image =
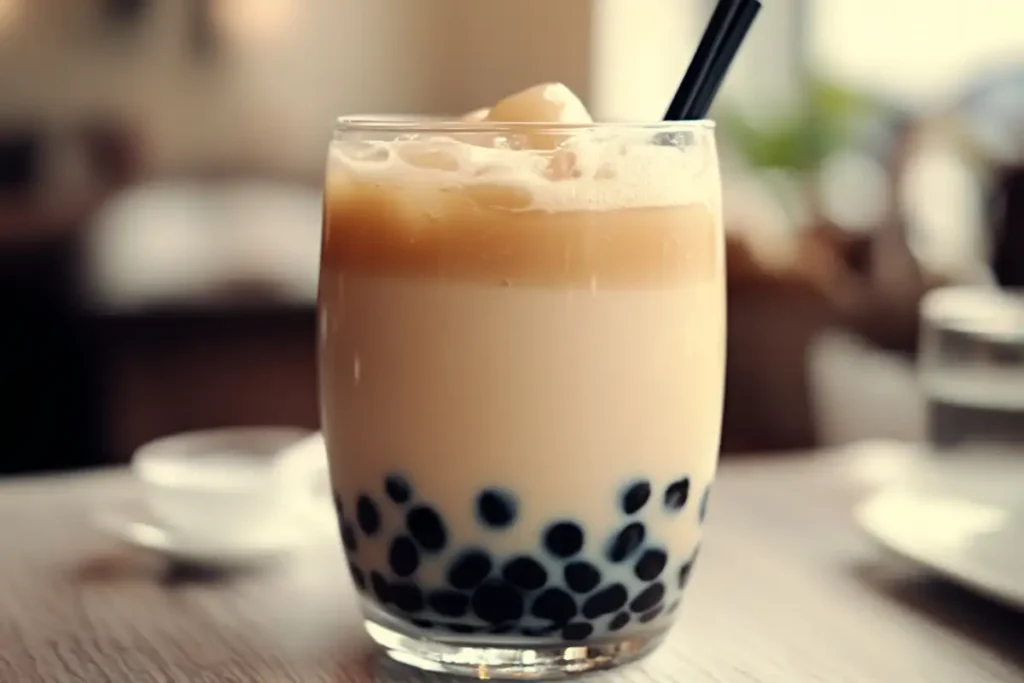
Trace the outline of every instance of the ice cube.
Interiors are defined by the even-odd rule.
[[[580,124],[592,123],[593,119],[579,98],[566,86],[560,83],[547,83],[531,87],[505,98],[492,107],[486,119],[497,122],[542,122]]]
[[[582,177],[582,172],[579,166],[579,159],[575,151],[570,149],[564,150],[556,150],[551,156],[544,171],[544,175],[550,180],[564,180]]]
[[[598,156],[601,146],[588,143],[586,136],[580,136],[571,142],[563,145],[551,153],[544,174],[549,180],[560,180],[575,179],[593,176],[599,167],[602,160]]]
[[[591,116],[577,96],[565,85],[558,83],[550,83],[534,86],[503,99],[492,108],[486,120],[495,122],[521,123],[584,124],[593,123]],[[570,137],[563,132],[545,131],[540,125],[537,130],[513,135],[512,146],[536,150],[552,150],[558,148]]]
[[[463,166],[465,152],[462,146],[456,140],[439,138],[429,141],[409,141],[403,142],[395,148],[398,155],[405,163],[419,168],[452,172],[458,172]]]

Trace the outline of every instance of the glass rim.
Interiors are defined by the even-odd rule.
[[[337,117],[334,128],[334,133],[357,132],[399,133],[405,132],[430,133],[575,133],[591,131],[644,131],[653,133],[666,132],[711,132],[717,127],[712,119],[677,121],[561,123],[557,122],[507,122],[455,120],[442,118],[384,117],[376,118],[364,115],[353,117]]]

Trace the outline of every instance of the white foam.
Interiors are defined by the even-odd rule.
[[[410,136],[389,142],[332,142],[328,174],[386,185],[445,190],[464,189],[472,196],[474,187],[506,189],[528,198],[513,209],[503,204],[505,210],[608,210],[620,208],[658,207],[702,203],[718,208],[721,194],[717,157],[710,137],[683,148],[651,144],[645,135],[634,141],[624,141],[596,128],[575,134],[553,150],[526,150],[497,146],[485,146],[449,137]],[[487,133],[488,144],[496,137]]]

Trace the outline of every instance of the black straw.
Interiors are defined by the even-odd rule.
[[[665,121],[682,120],[696,120],[705,118],[716,95],[724,80],[729,68],[761,7],[760,0],[719,0],[687,71],[680,84],[664,117]]]

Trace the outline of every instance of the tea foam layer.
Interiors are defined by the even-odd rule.
[[[692,143],[682,146],[652,144],[653,131],[638,127],[595,127],[557,132],[558,144],[552,149],[520,148],[521,137],[555,139],[556,133],[522,131],[501,127],[483,133],[478,123],[463,132],[452,130],[450,135],[408,134],[388,142],[336,141],[331,145],[329,177],[335,183],[355,182],[446,191],[465,189],[470,196],[511,195],[517,200],[500,202],[506,210],[604,210],[704,203],[717,207],[720,201],[717,161],[710,132],[697,131]]]

